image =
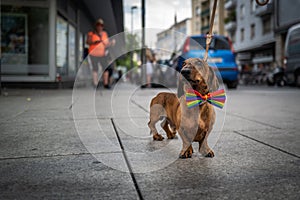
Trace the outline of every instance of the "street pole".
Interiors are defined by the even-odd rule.
[[[134,39],[133,36],[133,10],[138,8],[136,7],[138,6],[132,6],[131,9],[131,30],[130,45],[131,49],[130,50],[130,66],[132,70],[133,66],[133,47],[134,49],[133,42],[134,42],[133,39]]]
[[[173,29],[174,37],[174,53],[176,53],[177,47],[177,40],[176,31],[177,19],[177,15],[175,11],[174,20],[174,31]]]
[[[2,68],[1,70],[2,66],[2,57],[0,52],[0,96],[2,93],[2,78],[1,80],[2,74]]]
[[[2,51],[0,48],[0,95],[2,95]],[[1,34],[0,32],[0,39],[2,35]],[[0,25],[1,23],[1,18],[0,20]]]
[[[172,54],[175,53],[176,53],[177,47],[177,37],[176,33],[177,34],[176,30],[177,22],[177,7],[179,3],[178,0],[174,0],[176,1],[173,1],[174,11],[175,11],[174,16],[174,23],[173,27],[174,41],[174,49],[172,53]]]
[[[142,65],[146,64],[146,60],[145,55],[146,55],[145,42],[145,0],[141,0],[142,2],[142,9],[141,7],[142,17],[141,15],[142,19],[142,44],[141,57]],[[142,67],[142,83],[146,83],[146,72],[145,67]]]

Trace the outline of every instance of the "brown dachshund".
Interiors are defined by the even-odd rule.
[[[197,58],[190,58],[184,62],[179,83],[178,94],[179,98],[173,93],[162,92],[152,99],[150,106],[150,120],[148,125],[153,135],[153,139],[161,141],[165,138],[159,133],[155,127],[155,125],[159,120],[163,120],[161,125],[167,135],[168,139],[173,139],[177,130],[183,142],[182,149],[179,156],[181,158],[190,158],[193,152],[192,141],[199,142],[199,152],[206,157],[214,157],[214,153],[208,145],[207,139],[213,127],[215,120],[215,112],[213,106],[206,102],[203,103],[198,106],[189,109],[186,104],[185,93],[188,89],[192,89],[198,91],[200,94],[205,95],[218,89],[219,83],[217,78],[212,68],[208,66],[208,64],[202,60]]]

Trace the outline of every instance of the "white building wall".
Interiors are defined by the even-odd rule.
[[[245,50],[250,49],[256,48],[263,45],[263,44],[267,44],[275,41],[274,31],[273,30],[274,28],[273,23],[274,25],[273,17],[271,17],[271,30],[268,34],[263,34],[263,28],[262,17],[257,16],[256,17],[255,12],[251,12],[251,1],[253,0],[238,0],[237,3],[236,9],[237,29],[236,27],[235,42],[234,47],[237,52]],[[251,39],[251,25],[254,24],[255,26],[255,34],[254,38]],[[241,17],[242,13],[241,12],[241,6],[243,5],[245,9],[245,13],[243,17]],[[244,29],[244,39],[242,42],[241,35],[241,29]]]
[[[191,19],[182,20],[185,22],[183,23],[181,22],[177,23],[176,27],[173,26],[166,30],[162,32],[157,34],[157,38],[156,47],[157,47],[156,54],[158,59],[169,59],[174,51],[178,50],[182,44],[186,36],[190,35],[192,31],[191,26]]]

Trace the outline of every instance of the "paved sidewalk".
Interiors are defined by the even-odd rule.
[[[94,93],[91,89],[78,88],[72,97],[72,90],[7,90],[7,96],[0,96],[0,199],[299,199],[300,195],[300,128],[299,89],[256,87],[241,87],[237,90],[228,91],[227,113],[218,111],[218,122],[210,142],[216,155],[214,158],[205,158],[196,152],[191,159],[177,159],[181,143],[178,137],[171,141],[153,142],[147,126],[150,99],[163,89],[149,89],[141,90],[132,85],[122,84],[113,90]],[[225,126],[221,127],[225,116]],[[195,152],[198,146],[194,144]]]

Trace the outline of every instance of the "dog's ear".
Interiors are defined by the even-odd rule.
[[[184,96],[184,87],[183,89],[184,86],[181,74],[179,72],[178,85],[177,92],[177,96],[178,98],[182,96],[183,94]],[[182,65],[182,69],[186,64],[185,60]]]
[[[207,83],[210,91],[212,92],[218,90],[219,86],[219,82],[217,77],[212,67],[208,66],[209,70],[209,75]]]
[[[183,88],[184,86],[181,75],[180,76],[178,81],[177,96],[178,98],[182,96],[183,94],[184,96],[184,89]]]

